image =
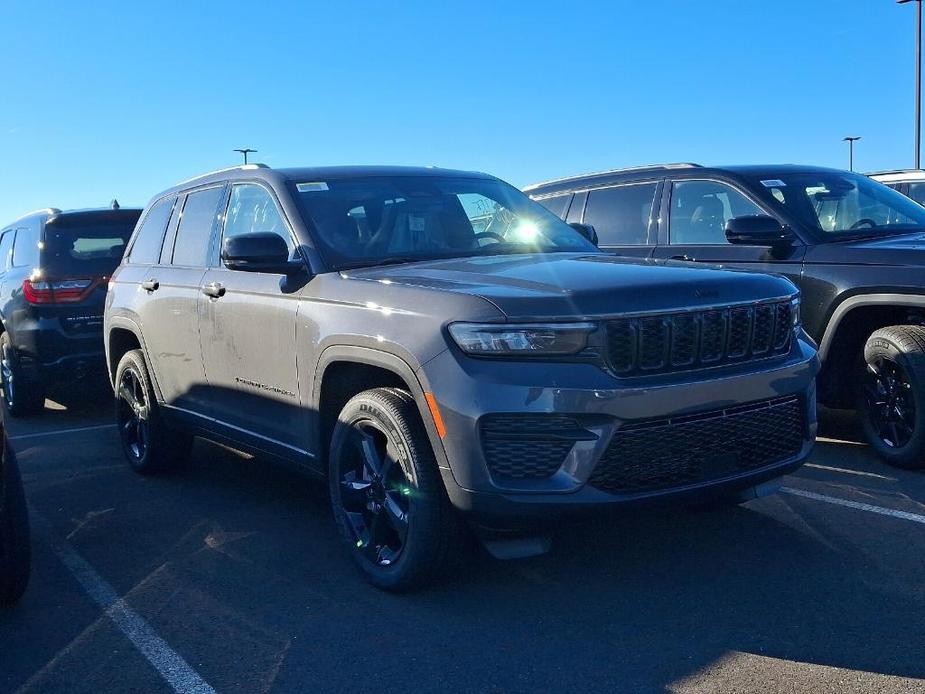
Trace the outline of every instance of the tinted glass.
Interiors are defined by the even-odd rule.
[[[305,217],[310,221],[328,262],[336,268],[431,259],[496,254],[565,252],[598,252],[594,246],[556,216],[515,188],[496,179],[409,176],[403,177],[342,179],[324,182],[315,181],[295,184],[296,197]]]
[[[94,220],[82,218],[69,219],[65,217],[46,224],[41,255],[42,269],[50,275],[106,276],[115,270],[121,260],[137,219],[137,214],[134,218],[124,217],[117,219],[102,218]]]
[[[854,173],[822,170],[818,172],[802,172],[760,177],[754,180],[755,188],[771,207],[783,208],[821,238],[865,236],[874,236],[921,231],[925,226],[925,208],[904,195],[865,176]]]
[[[671,209],[669,225],[670,244],[727,244],[725,233],[726,222],[733,217],[766,214],[760,207],[735,189],[725,184],[711,181],[682,181],[674,183],[671,198]]]
[[[0,237],[0,272],[4,271],[9,268],[12,248],[15,235],[15,230],[9,230]]]
[[[260,232],[272,232],[284,239],[291,250],[294,248],[288,228],[281,215],[274,199],[266,189],[258,185],[247,184],[233,186],[227,211],[223,235],[225,239],[244,234]]]
[[[37,227],[24,227],[17,230],[13,249],[12,264],[17,267],[33,267],[39,265],[39,235]]]
[[[551,212],[560,218],[564,219],[571,198],[571,194],[557,196],[536,200],[538,202]]]
[[[908,184],[908,196],[920,204],[925,205],[925,182],[912,182]]]
[[[174,265],[197,267],[205,267],[208,263],[212,230],[223,191],[220,186],[188,194],[177,231],[172,261]]]
[[[173,206],[176,198],[165,198],[151,207],[139,229],[131,248],[129,259],[132,263],[149,264],[155,264],[159,261],[163,239]]]
[[[648,231],[657,184],[653,183],[630,185],[590,191],[584,218],[584,222],[594,226],[599,238],[600,245],[646,245],[648,238]]]

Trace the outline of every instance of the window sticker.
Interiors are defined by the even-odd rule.
[[[421,232],[425,231],[425,220],[424,216],[414,215],[409,215],[408,219],[409,229],[416,232]]]
[[[296,184],[298,192],[302,193],[328,191],[329,189],[328,185],[324,182],[305,182]]]
[[[776,179],[770,179],[768,180],[761,180],[762,185],[769,188],[777,188],[786,187],[786,184],[782,180]]]

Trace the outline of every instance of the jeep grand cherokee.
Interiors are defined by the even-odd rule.
[[[194,434],[274,455],[327,478],[336,521],[360,570],[377,586],[397,591],[435,578],[457,556],[467,520],[498,554],[521,554],[534,545],[498,535],[569,513],[664,500],[742,499],[773,489],[774,480],[798,467],[809,453],[815,433],[815,350],[800,328],[798,291],[786,278],[618,258],[601,252],[580,233],[508,184],[480,173],[410,168],[308,168],[275,170],[254,164],[202,176],[162,192],[151,201],[111,285],[105,316],[106,344],[124,452],[135,470],[146,475],[181,463]]]

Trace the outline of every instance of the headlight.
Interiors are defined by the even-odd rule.
[[[598,327],[593,323],[507,324],[482,324],[456,323],[449,326],[449,332],[461,349],[468,354],[487,356],[522,355],[527,356],[551,356],[576,354],[586,347],[589,334]]]
[[[795,331],[798,332],[801,328],[801,315],[800,306],[801,304],[799,296],[791,300],[791,308],[792,324]]]

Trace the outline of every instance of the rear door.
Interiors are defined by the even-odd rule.
[[[298,398],[296,358],[296,316],[304,277],[288,277],[282,274],[231,270],[221,265],[219,249],[221,244],[217,243],[212,253],[211,266],[201,282],[207,293],[200,296],[200,331],[205,373],[213,393],[214,416],[222,422],[270,445],[274,452],[302,454],[307,423]],[[275,233],[286,241],[292,258],[297,258],[296,244],[288,222],[271,190],[258,183],[238,183],[231,187],[221,237],[222,241],[237,235],[259,232]]]
[[[663,197],[660,218],[658,245],[654,255],[659,258],[716,264],[734,268],[782,274],[800,286],[802,262],[806,247],[797,239],[789,246],[775,249],[764,245],[729,244],[725,236],[725,225],[732,217],[748,215],[774,215],[741,189],[730,182],[711,179],[685,179],[673,181]]]
[[[224,186],[218,185],[195,190],[177,199],[157,264],[150,265],[141,278],[139,292],[144,293],[139,309],[146,349],[165,403],[169,406],[203,416],[210,416],[210,401],[202,359],[199,335],[199,303],[203,278],[209,259],[220,206],[224,196]],[[133,246],[129,256],[132,263],[138,250]],[[165,210],[159,209],[157,220],[163,219]],[[141,229],[137,243],[142,239]]]
[[[658,180],[628,183],[593,189],[587,192],[587,200],[581,221],[594,227],[597,232],[601,249],[629,256],[648,257],[653,253],[657,234],[657,205],[662,184]]]

